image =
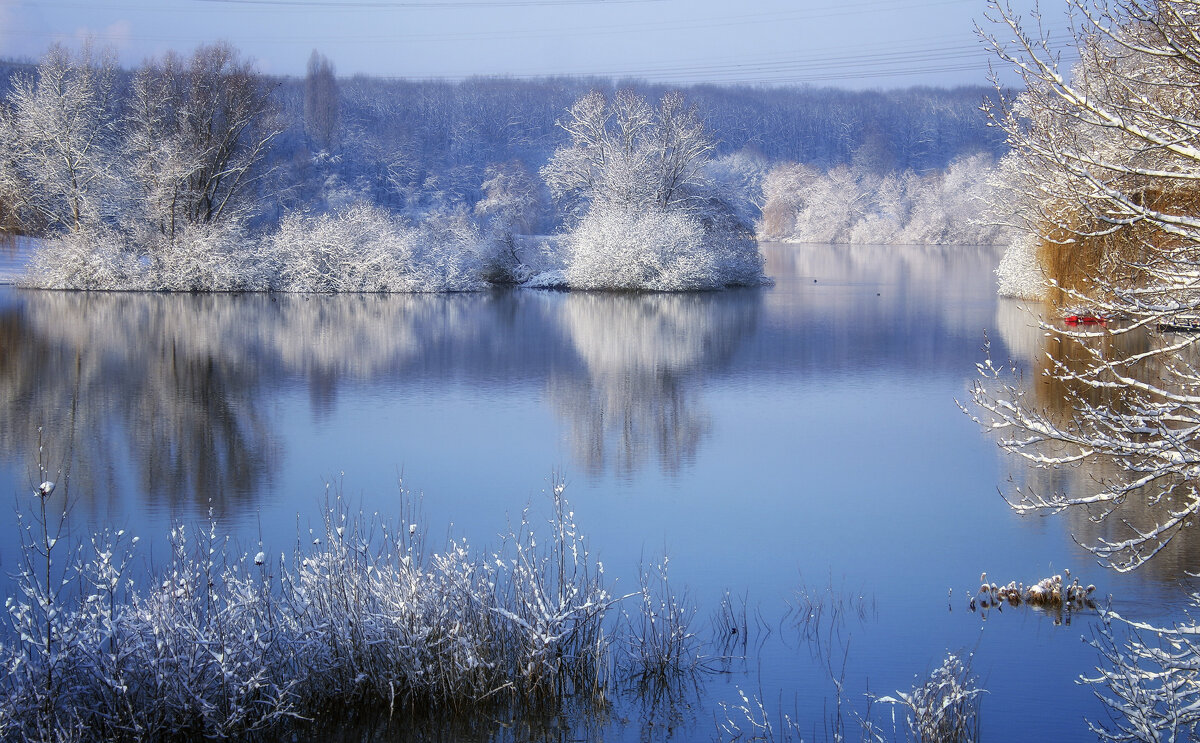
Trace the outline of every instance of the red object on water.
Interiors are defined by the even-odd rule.
[[[1064,322],[1071,325],[1086,324],[1102,324],[1106,323],[1106,318],[1098,315],[1086,313],[1068,315],[1064,318]]]

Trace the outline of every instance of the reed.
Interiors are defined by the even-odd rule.
[[[613,688],[611,634],[622,626],[612,610],[617,601],[575,524],[560,483],[550,497],[552,513],[544,526],[527,509],[495,550],[476,551],[463,540],[449,540],[440,550],[427,550],[424,530],[408,505],[402,524],[354,511],[334,491],[328,494],[320,529],[298,541],[292,554],[240,553],[211,520],[202,530],[179,526],[170,533],[170,559],[138,587],[127,577],[137,542],[122,532],[95,535],[85,550],[57,541],[49,513],[56,510],[51,493],[37,496],[30,527],[22,531],[30,561],[10,595],[0,649],[0,732],[5,740],[156,740],[186,737],[250,738],[279,733],[306,720],[360,710],[414,713],[433,710],[452,718],[516,719],[557,715],[567,708],[603,709]],[[680,606],[678,598],[662,595],[665,606]]]
[[[1151,219],[1140,219],[1134,214],[1093,214],[1070,210],[1062,204],[1056,216],[1041,229],[1036,254],[1044,275],[1051,283],[1047,298],[1053,305],[1060,307],[1087,298],[1103,301],[1102,288],[1145,286],[1152,280],[1155,266],[1186,247],[1186,242],[1163,227],[1161,222]],[[1151,212],[1177,216],[1195,214],[1200,205],[1200,192],[1177,188],[1171,190],[1144,188],[1133,193],[1131,202]]]

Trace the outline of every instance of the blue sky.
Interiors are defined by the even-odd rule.
[[[856,88],[987,83],[988,55],[974,33],[974,22],[983,20],[984,0],[583,0],[0,0],[0,56],[38,58],[53,41],[75,44],[90,35],[102,46],[115,47],[124,63],[133,64],[169,49],[187,51],[204,42],[228,40],[272,73],[302,74],[310,52],[317,48],[334,62],[339,75],[362,73],[399,77],[455,79],[473,75],[541,76],[559,74],[639,78],[672,82],[806,83]],[[1047,16],[1059,28],[1065,25],[1047,0]]]

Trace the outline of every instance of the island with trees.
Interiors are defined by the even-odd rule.
[[[761,284],[764,278],[755,239],[809,242],[982,243],[1004,239],[981,215],[1000,142],[976,111],[986,89],[914,89],[893,94],[798,89],[696,88],[682,92],[655,85],[594,80],[413,82],[337,77],[332,61],[314,51],[303,79],[271,78],[229,45],[217,44],[148,61],[135,70],[123,69],[103,50],[52,48],[38,64],[0,63],[0,214],[8,230],[40,238],[24,286],[95,290],[345,292],[461,291],[501,284],[590,289],[690,290]]]

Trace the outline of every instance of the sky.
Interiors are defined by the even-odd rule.
[[[975,32],[975,23],[986,24],[983,0],[491,0],[0,0],[0,57],[37,59],[55,42],[76,46],[85,38],[115,50],[123,63],[133,65],[171,49],[187,52],[202,43],[227,40],[271,74],[301,75],[314,48],[333,61],[338,75],[370,74],[389,77],[455,79],[478,75],[501,75],[519,78],[555,75],[591,75],[679,83],[815,84],[860,89],[933,85],[988,84],[989,54]],[[1050,28],[1065,28],[1065,19],[1050,10],[1056,0],[1045,0]]]

